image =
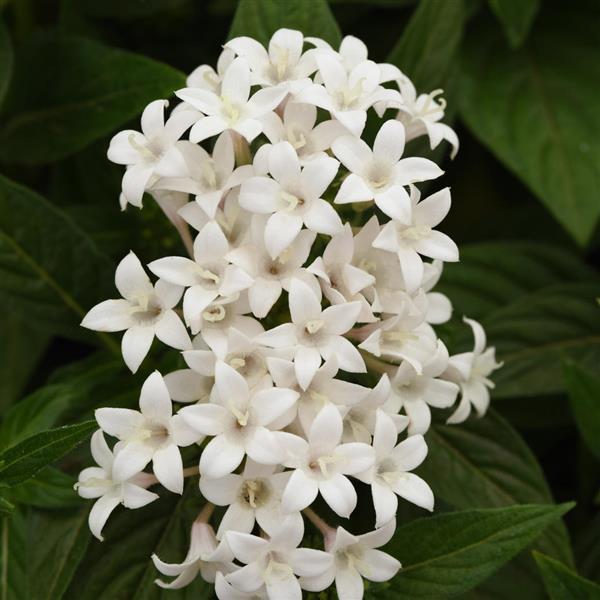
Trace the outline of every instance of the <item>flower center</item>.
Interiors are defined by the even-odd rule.
[[[431,234],[432,228],[426,225],[415,225],[415,226],[404,228],[398,231],[401,238],[412,241],[417,241],[429,237]]]
[[[294,211],[298,207],[302,207],[305,203],[304,199],[298,197],[282,189],[280,196],[280,198],[283,204],[283,208],[286,212],[290,212]]]
[[[305,323],[304,328],[305,332],[310,335],[316,334],[325,324],[323,320],[315,319],[314,320],[310,320]]]
[[[272,45],[272,51],[274,55],[274,60],[272,60],[272,65],[274,69],[276,75],[276,79],[280,81],[284,79],[287,73],[289,65],[289,49],[281,47],[277,45]]]
[[[223,114],[229,125],[234,125],[239,119],[240,115],[240,111],[238,106],[231,102],[229,98],[223,95],[221,98],[223,109]]]
[[[252,508],[255,509],[261,506],[268,500],[269,492],[269,487],[264,480],[261,479],[245,480],[241,487],[240,494],[241,499]]]
[[[133,133],[128,136],[128,141],[131,146],[138,152],[144,161],[149,162],[156,162],[160,157],[160,152],[156,144],[148,143],[145,145],[140,143],[136,140],[136,136]]]
[[[218,304],[216,305],[212,305],[204,311],[203,311],[202,315],[203,319],[211,323],[223,321],[226,315],[226,310],[222,305]]]
[[[348,87],[341,88],[338,93],[338,101],[342,110],[348,110],[355,107],[356,102],[363,94],[363,84],[364,78],[360,78],[352,88]]]

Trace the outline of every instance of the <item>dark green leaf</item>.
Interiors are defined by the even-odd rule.
[[[573,284],[552,286],[522,297],[505,307],[495,311],[483,320],[490,345],[496,346],[498,358],[504,362],[504,366],[494,374],[493,378],[496,383],[495,397],[521,397],[560,393],[565,389],[561,365],[563,359],[569,358],[583,365],[596,366],[600,358],[600,307],[596,299],[600,296],[600,284]]]
[[[495,23],[488,21],[477,22],[467,36],[463,54],[464,79],[461,83],[461,116],[476,136],[535,193],[557,219],[580,244],[586,244],[594,230],[600,211],[600,204],[597,200],[600,187],[597,165],[600,161],[600,113],[595,108],[600,75],[597,65],[600,59],[600,48],[595,41],[598,26],[599,10],[597,3],[579,3],[568,10],[547,4],[527,42],[519,51],[507,53],[502,36]]]
[[[588,447],[600,461],[600,378],[596,373],[582,367],[568,360],[564,365],[564,375],[571,405],[578,428]]]
[[[418,92],[428,92],[441,86],[445,86],[461,40],[466,13],[463,0],[455,0],[443,2],[436,0],[421,0],[405,30],[387,60],[400,68],[413,82]]]
[[[96,0],[82,0],[82,8],[85,13],[93,17],[110,18],[115,18],[121,20],[129,20],[152,17],[167,11],[172,11],[181,7],[190,2],[190,0],[129,0],[124,3],[119,0],[103,0],[101,3]]]
[[[57,509],[72,506],[81,506],[81,500],[74,491],[73,486],[75,482],[74,478],[53,467],[46,467],[30,479],[7,490],[11,500],[18,503],[45,509]]]
[[[600,598],[600,586],[593,582],[582,577],[558,561],[540,553],[534,552],[534,557],[537,563],[543,578],[546,589],[551,600],[594,600]]]
[[[13,68],[13,53],[10,38],[6,27],[3,21],[0,19],[0,106],[1,106],[8,89],[12,74]]]
[[[442,277],[436,290],[448,295],[461,316],[464,314],[476,319],[483,318],[495,310],[506,306],[524,295],[557,283],[593,281],[599,279],[598,272],[588,266],[573,252],[550,244],[514,241],[516,242],[490,242],[461,245],[460,250],[460,263],[445,263]]]
[[[27,480],[44,467],[51,464],[66,454],[90,435],[97,428],[97,424],[94,420],[62,427],[36,434],[12,446],[0,454],[0,485],[12,486]]]
[[[461,594],[477,585],[535,540],[548,525],[558,519],[571,508],[572,504],[556,506],[525,505],[496,509],[486,509],[449,513],[413,521],[398,528],[393,540],[386,550],[401,560],[403,567],[390,586],[390,599],[403,595],[409,598],[439,598]]]
[[[91,536],[87,524],[87,509],[52,512],[23,508],[19,508],[11,517],[2,523],[2,538],[4,543],[0,548],[0,564],[1,568],[0,595],[1,600],[23,599],[42,600],[55,600],[62,598],[77,566],[84,554]]]
[[[14,81],[7,99],[7,111],[0,137],[0,158],[5,161],[32,164],[49,162],[69,155],[83,148],[93,141],[109,133],[133,117],[137,117],[150,101],[168,97],[185,83],[184,75],[172,68],[144,57],[108,47],[82,38],[45,36],[33,40],[17,54]]]
[[[237,8],[229,34],[228,39],[240,36],[250,36],[267,45],[273,33],[280,28],[287,28],[300,30],[306,36],[316,36],[324,39],[337,48],[341,40],[341,33],[326,0],[296,0],[289,2],[282,0],[239,0]]]
[[[459,426],[434,425],[426,436],[429,448],[429,454],[420,471],[422,475],[432,486],[435,496],[460,509],[480,507],[499,507],[515,504],[552,503],[552,497],[541,469],[532,453],[519,435],[506,420],[491,410],[482,418],[469,420]],[[572,562],[569,540],[564,525],[557,523],[551,527],[536,544],[540,549],[567,562]]]
[[[4,515],[8,514],[11,514],[15,508],[13,504],[10,502],[4,497],[0,496],[0,519],[3,513]]]
[[[19,314],[29,322],[63,334],[82,335],[78,324],[89,308],[100,300],[110,296],[113,276],[113,264],[107,257],[99,252],[94,244],[71,220],[36,193],[5,178],[0,177],[0,300],[4,311]]]
[[[41,356],[46,349],[49,339],[47,333],[30,324],[25,320],[17,317],[13,314],[5,314],[0,322],[0,338],[2,342],[0,346],[0,415],[4,414],[11,404],[19,398],[28,378],[35,368]]]
[[[505,33],[510,45],[514,48],[518,47],[525,39],[530,29],[539,9],[540,0],[488,0],[489,5],[504,28]]]

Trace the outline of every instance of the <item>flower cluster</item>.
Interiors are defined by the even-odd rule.
[[[166,100],[151,102],[141,116],[141,131],[126,130],[113,137],[107,157],[125,166],[120,204],[141,207],[145,191],[155,199],[178,231],[190,256],[165,256],[146,265],[157,279],[154,284],[135,253],[124,257],[116,271],[115,284],[122,298],[104,301],[90,310],[81,325],[97,331],[121,331],[124,363],[135,373],[156,338],[181,352],[187,367],[165,375],[153,372],[142,387],[138,408],[101,408],[95,413],[100,429],[92,438],[92,454],[99,466],[83,470],[76,488],[84,498],[97,498],[88,521],[97,538],[114,507],[140,508],[158,497],[149,488],[158,484],[181,495],[185,476],[199,474],[199,489],[206,502],[192,526],[189,552],[181,564],[168,564],[153,556],[155,567],[172,581],[156,581],[163,588],[181,588],[199,575],[215,585],[218,598],[301,598],[301,590],[320,591],[335,583],[340,600],[357,600],[363,596],[363,578],[382,582],[394,576],[401,563],[378,549],[394,535],[398,497],[432,511],[435,499],[428,484],[412,472],[425,459],[432,408],[457,407],[447,422],[464,422],[473,407],[481,416],[489,404],[490,373],[499,366],[479,324],[466,319],[475,336],[474,351],[451,356],[432,326],[449,320],[452,308],[447,296],[433,291],[445,261],[459,260],[455,243],[436,228],[450,210],[451,198],[448,187],[423,198],[416,184],[436,179],[444,172],[427,158],[403,157],[406,141],[427,134],[432,150],[444,139],[458,150],[456,133],[440,121],[445,110],[438,91],[418,96],[410,80],[394,66],[370,61],[364,43],[347,36],[338,48],[283,28],[274,34],[267,48],[245,36],[227,42],[215,70],[203,64],[188,77],[188,87],[175,92],[180,101],[165,119]],[[359,535],[330,525],[310,507],[319,496],[330,518],[348,519],[358,503],[354,479],[371,489],[375,515],[374,530]],[[299,548],[304,536],[304,516],[322,533],[324,550]],[[195,445],[200,464],[184,468],[180,448]],[[214,506],[225,507],[215,532],[210,523]],[[106,444],[105,434],[118,440],[112,449]]]

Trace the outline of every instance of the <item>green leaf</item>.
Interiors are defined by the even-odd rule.
[[[528,33],[538,12],[540,3],[539,0],[488,0],[490,6],[497,18],[504,28],[505,34],[511,46],[515,48],[521,45]]]
[[[513,242],[487,242],[462,245],[460,249],[460,263],[445,263],[443,274],[436,290],[449,296],[460,315],[464,314],[476,319],[483,318],[495,310],[506,306],[524,295],[557,283],[580,282],[599,280],[598,272],[584,263],[579,256],[568,250],[551,244],[517,241]]]
[[[592,600],[600,598],[600,586],[595,583],[580,576],[560,562],[553,559],[538,552],[533,552],[534,556],[543,578],[546,589],[551,600]]]
[[[14,507],[15,506],[4,497],[0,496],[0,517],[1,517],[3,513],[4,515],[13,513]]]
[[[562,372],[562,360],[569,359],[594,368],[600,359],[600,307],[596,299],[600,296],[600,284],[573,283],[548,287],[524,296],[503,308],[498,309],[482,320],[490,345],[496,346],[498,358],[505,363],[493,376],[496,386],[494,393],[495,398],[514,397],[524,397],[564,392],[565,388]]]
[[[326,0],[295,0],[291,2],[285,2],[269,0],[240,0],[227,39],[240,36],[250,36],[267,45],[273,33],[281,28],[299,29],[305,36],[314,36],[321,37],[337,48],[341,40],[341,33]]]
[[[29,322],[66,335],[82,335],[83,331],[78,324],[87,311],[100,300],[110,296],[113,276],[113,264],[71,220],[35,192],[0,176],[0,302],[5,312],[13,312],[20,315]],[[114,348],[116,342],[110,340]]]
[[[91,420],[86,422],[45,431],[34,435],[14,445],[0,453],[0,485],[13,486],[30,478],[44,467],[51,464],[66,454],[90,435],[97,427],[97,423]]]
[[[45,511],[23,508],[18,508],[10,519],[4,519],[1,526],[3,543],[0,547],[0,600],[24,599],[51,600],[62,598],[77,566],[84,555],[91,536],[87,524],[88,508],[72,511]]]
[[[5,314],[0,322],[0,338],[2,342],[0,349],[0,416],[4,414],[11,404],[19,398],[29,378],[47,347],[49,340],[47,333],[34,326],[23,319],[17,317],[13,314]]]
[[[198,491],[197,478],[187,483],[183,496],[177,498],[170,494],[138,510],[117,509],[112,515],[104,531],[105,541],[101,543],[94,540],[78,570],[66,597],[81,600],[89,600],[121,598],[131,600],[168,600],[173,597],[173,592],[159,588],[153,581],[158,577],[162,577],[153,566],[150,556],[154,553],[167,562],[181,563],[189,546],[190,529],[204,502]],[[213,597],[212,586],[203,582],[199,575],[192,584],[179,591],[178,600],[207,600]]]
[[[13,67],[13,52],[12,47],[7,29],[3,21],[0,19],[0,106],[1,106],[6,95],[12,75]]]
[[[398,528],[391,544],[386,547],[386,551],[399,558],[404,566],[391,582],[389,598],[396,598],[400,595],[410,598],[439,598],[462,594],[477,585],[535,540],[548,525],[558,519],[574,505],[566,504],[558,506],[525,505],[496,509],[486,509],[449,513],[413,521]]]
[[[418,5],[411,19],[396,45],[386,60],[396,65],[412,80],[418,92],[428,92],[446,84],[452,65],[456,58],[457,52],[462,36],[466,13],[463,0],[455,0],[443,2],[436,0],[421,0]]]
[[[74,478],[51,466],[43,469],[30,479],[7,490],[10,499],[17,503],[44,509],[57,509],[69,507],[81,506],[81,500],[74,491],[73,486],[75,482]]]
[[[571,405],[578,428],[588,447],[600,461],[600,378],[596,373],[582,367],[571,361],[567,361],[564,365],[564,375]]]
[[[532,190],[577,242],[583,245],[589,240],[600,214],[600,204],[597,199],[600,188],[597,166],[600,161],[600,112],[594,109],[600,77],[597,65],[600,60],[600,48],[593,42],[597,31],[599,12],[598,5],[593,3],[578,3],[567,10],[547,4],[527,42],[519,51],[507,52],[504,41],[496,25],[488,20],[477,22],[466,38],[463,55],[464,77],[461,82],[460,107],[462,118],[477,137]]]
[[[459,426],[434,425],[426,435],[429,451],[427,459],[420,468],[420,473],[431,486],[436,497],[459,509],[482,507],[500,507],[515,504],[545,504],[553,501],[542,471],[534,456],[520,436],[505,419],[490,409],[482,419],[471,419]],[[567,531],[561,522],[551,527],[537,543],[537,547],[545,552],[570,563],[572,559]]]
[[[113,18],[121,20],[131,20],[156,16],[162,13],[179,9],[191,1],[189,0],[130,0],[124,3],[119,0],[104,0],[100,3],[95,0],[84,0],[81,2],[83,11],[90,16],[100,18]]]
[[[83,148],[96,139],[106,135],[130,119],[138,116],[149,101],[168,97],[186,82],[182,73],[168,66],[138,55],[105,46],[87,39],[46,35],[35,38],[19,51],[16,58],[14,81],[7,99],[7,113],[0,134],[0,160],[25,164],[37,164],[49,162],[65,157]]]

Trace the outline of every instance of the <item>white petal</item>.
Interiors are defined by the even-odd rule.
[[[282,286],[279,281],[260,278],[255,283],[249,290],[248,295],[250,305],[255,316],[260,319],[264,318],[269,312],[282,293]]]
[[[274,145],[270,151],[268,160],[269,170],[274,179],[281,183],[285,188],[287,183],[294,184],[300,177],[300,162],[296,152],[289,142],[285,141]]]
[[[412,212],[410,198],[403,186],[395,185],[384,191],[375,195],[375,203],[386,215],[408,225],[411,221],[411,214]]]
[[[257,336],[254,341],[259,344],[275,348],[289,348],[295,345],[297,342],[294,325],[290,323],[285,323],[263,333]]]
[[[364,592],[364,587],[362,577],[355,568],[351,567],[350,568],[340,569],[337,570],[335,580],[337,593],[339,600],[362,600]]]
[[[311,198],[320,198],[326,191],[328,187],[335,177],[339,167],[339,163],[331,157],[326,156],[324,157],[310,161],[304,168],[300,177],[302,183],[302,187],[306,197]]]
[[[180,452],[178,447],[173,443],[155,451],[153,458],[153,470],[156,477],[163,486],[172,492],[180,494],[183,492],[183,466]]]
[[[379,130],[375,139],[373,149],[374,155],[386,159],[395,164],[401,157],[404,151],[405,135],[404,126],[398,120],[387,120]]]
[[[364,561],[364,565],[358,565],[359,570],[364,577],[369,580],[379,582],[389,580],[397,573],[401,566],[400,562],[388,554],[378,550],[370,549],[365,551],[363,555]]]
[[[88,518],[88,522],[90,530],[95,537],[101,541],[103,541],[102,530],[111,513],[120,504],[120,498],[117,496],[112,495],[99,498],[94,504],[91,510]]]
[[[152,293],[153,289],[147,274],[137,256],[131,251],[127,256],[122,259],[117,267],[115,274],[115,283],[120,295],[129,300],[137,301],[140,295],[147,295]]]
[[[331,451],[338,445],[342,435],[343,422],[339,411],[335,405],[329,403],[322,408],[316,416],[310,428],[308,435],[308,440],[311,447],[318,453],[323,453]]]
[[[287,484],[282,496],[282,509],[284,512],[291,513],[302,510],[312,504],[317,496],[318,492],[318,486],[316,481],[306,475],[304,471],[297,469],[292,474]]]
[[[355,324],[361,309],[361,304],[358,302],[348,302],[350,303],[331,306],[324,310],[321,318],[326,322],[327,332],[333,335],[342,335],[351,329]]]
[[[416,206],[414,210],[416,223],[426,225],[430,227],[435,227],[445,218],[449,211],[451,206],[451,200],[450,189],[447,187],[439,191],[420,201]]]
[[[353,173],[350,173],[343,181],[337,194],[334,200],[334,204],[344,204],[358,202],[363,202],[372,200],[374,196],[373,191],[361,176]]]
[[[421,464],[427,455],[428,448],[422,435],[414,435],[401,442],[392,453],[394,460],[401,471],[411,471]]]
[[[443,233],[436,230],[433,230],[428,237],[417,241],[414,248],[421,254],[428,257],[442,260],[448,262],[457,262],[459,259],[459,252],[455,243],[450,237]]]
[[[221,406],[214,404],[198,404],[196,405],[183,407],[178,413],[188,425],[200,433],[206,435],[218,435],[224,432],[228,426],[230,418],[230,414],[228,410]]]
[[[202,142],[206,139],[219,134],[228,129],[226,121],[221,116],[207,116],[197,121],[192,127],[190,131],[189,138],[191,142],[196,143]]]
[[[154,337],[154,327],[134,326],[126,331],[122,339],[121,345],[124,362],[134,374],[148,353],[152,344]]]
[[[203,450],[200,461],[200,472],[202,476],[206,476],[212,478],[218,478],[228,474],[235,470],[241,462],[244,456],[244,449],[240,446],[230,444],[223,435],[219,435],[211,440]]]
[[[320,318],[321,314],[321,306],[320,299],[315,295],[310,287],[304,282],[298,279],[293,279],[290,286],[289,301],[290,311],[293,322],[299,324],[303,324],[307,321]]]
[[[288,553],[288,559],[293,570],[296,575],[301,576],[312,577],[320,575],[331,567],[333,563],[333,556],[326,552],[309,548],[297,548]]]
[[[302,227],[302,218],[296,215],[292,215],[284,212],[275,212],[268,220],[265,228],[264,239],[265,246],[270,256],[274,259],[280,255],[283,251],[291,245],[298,235]]]
[[[167,310],[163,315],[156,325],[155,330],[156,337],[161,341],[171,347],[176,349],[183,350],[191,349],[192,345],[186,329],[178,315],[172,310]]]
[[[160,422],[165,422],[171,417],[172,411],[172,405],[168,390],[161,375],[158,371],[154,371],[145,381],[142,387],[140,395],[140,406],[142,414],[148,418]]]
[[[314,201],[310,208],[304,216],[304,222],[309,229],[318,233],[323,233],[329,235],[333,235],[342,231],[343,225],[339,215],[330,203],[321,199]]]
[[[340,336],[331,336],[328,341],[326,346],[320,348],[322,355],[326,360],[335,357],[341,369],[350,372],[358,372],[356,373],[366,372],[366,366],[360,353],[354,345],[348,340]]]
[[[375,457],[375,453],[372,447],[365,443],[357,442],[341,444],[335,451],[335,455],[344,459],[337,467],[341,473],[352,475],[365,471],[374,465]]]
[[[256,421],[259,425],[268,426],[292,407],[293,407],[299,397],[299,393],[290,389],[274,387],[256,392],[252,398],[252,406]]]
[[[343,475],[339,474],[335,474],[328,479],[319,482],[319,490],[325,501],[333,511],[341,517],[348,518],[356,506],[357,500],[356,492],[351,482]]]
[[[213,479],[202,476],[199,483],[200,491],[205,498],[214,504],[221,506],[226,506],[234,502],[243,480],[241,476],[236,474],[229,474],[217,479]]]
[[[113,466],[113,480],[118,481],[126,481],[143,470],[152,458],[154,451],[151,446],[142,442],[132,441],[134,442],[126,442],[119,450],[116,454]]]
[[[398,499],[394,491],[387,486],[374,481],[372,484],[372,495],[376,518],[376,527],[379,527],[395,517],[398,506]]]
[[[332,150],[335,155],[351,173],[360,174],[367,165],[372,159],[372,154],[371,150],[365,142],[359,138],[347,135],[337,138],[332,144]]]
[[[106,300],[93,307],[86,315],[82,321],[80,326],[96,331],[112,332],[119,331],[130,328],[135,323],[130,312],[131,305],[128,300],[120,299],[115,300]]]
[[[149,491],[137,485],[130,483],[124,483],[122,486],[123,499],[122,501],[125,507],[129,509],[136,509],[144,506],[159,498],[158,494]]]
[[[433,161],[424,158],[416,157],[411,157],[400,160],[396,167],[396,182],[401,185],[425,181],[437,178],[444,173]]]
[[[393,487],[394,492],[405,499],[416,505],[433,512],[434,504],[434,498],[432,490],[424,480],[412,473],[405,473],[396,483]]]
[[[305,390],[308,388],[313,378],[321,364],[321,356],[318,350],[314,348],[302,346],[298,346],[295,351],[294,360],[294,367],[297,380],[301,387]]]

